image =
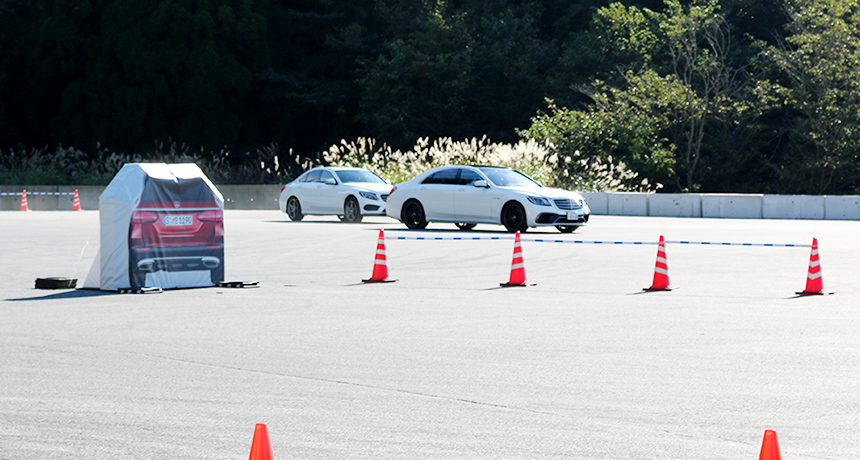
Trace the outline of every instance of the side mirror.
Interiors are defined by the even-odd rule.
[[[325,179],[324,183],[328,185],[337,185],[337,183],[335,179],[333,178],[329,178]]]
[[[489,188],[489,185],[487,181],[485,180],[478,180],[473,182],[473,186],[477,188]]]

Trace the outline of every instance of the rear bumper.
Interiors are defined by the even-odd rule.
[[[142,273],[161,271],[179,271],[216,270],[223,264],[224,250],[223,245],[202,245],[200,246],[165,247],[131,246],[130,251],[130,269]]]

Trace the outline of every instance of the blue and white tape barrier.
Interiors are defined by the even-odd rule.
[[[647,242],[645,241],[618,241],[584,240],[546,239],[538,238],[521,238],[521,241],[548,243],[587,244],[604,245],[659,245],[658,241]],[[707,245],[714,246],[747,246],[770,247],[787,247],[810,248],[811,244],[760,243],[715,242],[674,240],[665,240],[665,244]],[[486,237],[432,237],[410,236],[386,236],[383,237],[387,240],[415,240],[438,241],[463,241],[486,240],[513,240],[514,236]]]
[[[70,195],[74,195],[74,192],[27,192],[27,196],[34,195],[44,195],[57,196]],[[0,196],[22,196],[23,192],[0,192]]]

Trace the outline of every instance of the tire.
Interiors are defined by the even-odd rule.
[[[304,217],[301,211],[301,205],[299,201],[296,197],[292,196],[288,200],[285,207],[285,211],[289,217],[293,221],[301,221]]]
[[[425,229],[428,223],[426,220],[425,213],[422,205],[416,200],[410,198],[403,206],[401,212],[401,221],[410,229]]]
[[[503,208],[501,214],[501,221],[508,231],[512,233],[518,231],[522,233],[527,230],[526,214],[522,205],[517,202],[508,202]]]
[[[464,231],[468,231],[473,229],[476,225],[477,224],[471,223],[455,223],[455,226],[459,229]]]
[[[342,220],[349,223],[357,223],[361,222],[363,217],[357,200],[354,196],[350,196],[345,199],[344,205],[344,216]]]
[[[557,229],[562,233],[572,233],[577,230],[580,226],[556,226]]]
[[[51,277],[47,278],[37,278],[35,281],[35,288],[40,289],[73,289],[76,287],[77,279],[64,278],[58,277]]]

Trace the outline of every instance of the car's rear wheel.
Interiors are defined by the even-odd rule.
[[[468,231],[473,229],[476,225],[477,224],[471,223],[455,223],[456,227],[461,230]]]
[[[342,220],[349,223],[357,223],[361,222],[363,216],[361,215],[359,204],[356,198],[351,196],[345,200],[344,207],[344,217]]]
[[[557,229],[562,233],[571,233],[577,230],[579,226],[556,226]]]
[[[287,202],[285,211],[290,219],[293,221],[300,221],[303,219],[303,215],[301,211],[301,206],[299,200],[294,196],[289,198]]]
[[[413,199],[404,203],[401,213],[401,221],[410,229],[425,229],[428,223],[427,223],[423,207],[418,201]]]
[[[502,223],[509,232],[517,232],[515,231],[525,232],[528,228],[526,220],[526,214],[522,205],[517,202],[509,202],[502,208],[501,219]]]

